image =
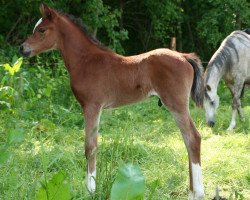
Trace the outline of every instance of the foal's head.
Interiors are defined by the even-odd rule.
[[[44,4],[41,4],[40,9],[41,15],[42,13],[42,18],[37,22],[34,28],[33,33],[29,38],[27,38],[25,42],[21,45],[20,50],[24,57],[31,57],[42,52],[52,49],[57,49],[58,45],[58,31],[56,27],[56,23],[59,17],[58,13]]]

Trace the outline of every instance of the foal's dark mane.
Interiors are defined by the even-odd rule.
[[[56,12],[70,20],[73,24],[77,26],[85,35],[86,36],[87,36],[89,40],[102,49],[108,51],[113,51],[107,47],[103,44],[96,38],[91,34],[89,32],[87,27],[83,22],[81,18],[78,18],[73,15],[65,13],[64,12],[60,10],[56,10]]]

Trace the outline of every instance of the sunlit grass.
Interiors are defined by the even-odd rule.
[[[18,118],[9,114],[0,115],[1,120],[0,137],[1,146],[5,144],[10,126],[4,120],[11,118],[16,121],[17,127],[22,127],[26,132],[24,141],[20,144],[14,144],[8,148],[12,155],[8,162],[0,166],[0,199],[35,199],[37,191],[41,186],[39,182],[51,177],[60,170],[67,172],[67,181],[70,185],[73,199],[108,199],[118,166],[122,163],[129,162],[139,165],[146,179],[146,199],[158,200],[169,199],[187,199],[189,182],[188,177],[188,162],[187,153],[180,133],[170,113],[163,108],[157,107],[157,98],[152,98],[146,102],[117,109],[104,111],[102,117],[100,131],[98,157],[97,193],[91,196],[87,191],[84,183],[86,162],[84,155],[84,131],[83,122],[76,126],[73,122],[79,123],[81,116],[80,112],[72,113],[59,109],[59,114],[53,123],[53,119],[32,121]],[[230,120],[231,112],[229,103],[220,106],[217,116],[217,123],[213,130],[205,125],[205,116],[203,110],[191,107],[191,114],[198,129],[202,136],[202,165],[206,199],[211,199],[215,194],[215,187],[219,186],[221,190],[220,196],[228,198],[236,193],[242,194],[245,199],[250,199],[250,136],[249,132],[250,106],[243,107],[247,118],[245,122],[238,122],[236,129],[230,132],[225,131]],[[73,116],[71,125],[66,122],[68,116]]]

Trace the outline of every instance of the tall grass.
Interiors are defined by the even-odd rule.
[[[6,148],[10,155],[7,161],[0,164],[0,199],[36,199],[36,194],[41,187],[41,183],[48,181],[59,171],[64,171],[67,177],[65,181],[69,184],[73,199],[103,200],[109,198],[111,187],[116,175],[118,167],[123,163],[133,163],[139,166],[146,178],[146,199],[158,200],[173,199],[187,199],[188,191],[188,162],[187,153],[181,136],[170,113],[166,109],[157,107],[158,98],[151,98],[145,102],[116,109],[104,111],[101,119],[97,160],[97,192],[92,195],[88,193],[84,181],[86,174],[86,163],[84,155],[84,134],[83,117],[79,106],[74,99],[68,84],[68,79],[62,67],[52,73],[47,68],[24,68],[21,74],[28,70],[34,77],[27,73],[22,76],[29,81],[30,87],[22,93],[14,103],[11,111],[7,109],[0,112],[0,148],[6,147],[11,130],[22,130],[24,134],[23,141],[10,144]],[[227,198],[236,199],[250,199],[250,121],[250,92],[246,91],[243,102],[246,121],[242,123],[238,121],[237,128],[230,132],[224,131],[230,121],[231,113],[229,93],[222,84],[218,93],[223,93],[217,116],[217,123],[213,130],[206,126],[204,111],[194,107],[191,102],[190,106],[191,114],[198,129],[202,136],[202,165],[206,199],[211,199],[215,194],[217,184],[221,190],[220,195]],[[51,90],[51,94],[46,96],[44,90],[47,81],[54,82]],[[32,89],[35,94],[28,94]],[[14,88],[19,87],[15,83]]]

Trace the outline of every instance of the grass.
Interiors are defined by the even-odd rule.
[[[6,163],[0,165],[0,199],[35,199],[42,181],[48,180],[57,172],[62,170],[66,172],[73,199],[96,199],[101,200],[109,198],[110,191],[119,165],[127,162],[139,165],[146,179],[146,199],[158,200],[173,199],[187,199],[188,191],[188,168],[187,153],[180,133],[168,111],[157,106],[157,98],[152,98],[144,102],[117,109],[104,111],[101,120],[98,157],[97,193],[91,196],[87,191],[84,183],[86,162],[84,155],[84,131],[82,115],[78,106],[70,111],[71,105],[68,109],[58,106],[45,110],[41,118],[36,118],[34,109],[31,117],[27,117],[23,111],[12,113],[0,113],[0,146],[4,146],[7,142],[8,135],[11,130],[23,130],[25,136],[23,141],[9,145],[8,150],[11,156]],[[205,125],[205,115],[203,111],[191,105],[191,113],[197,128],[202,136],[202,165],[206,199],[212,199],[215,194],[215,187],[219,186],[221,196],[233,199],[250,199],[250,105],[244,107],[246,122],[238,122],[236,129],[230,132],[225,131],[230,121],[231,113],[230,105],[226,97],[229,93],[225,92],[217,116],[217,123],[213,130]],[[247,105],[250,94],[248,90],[242,105]]]

